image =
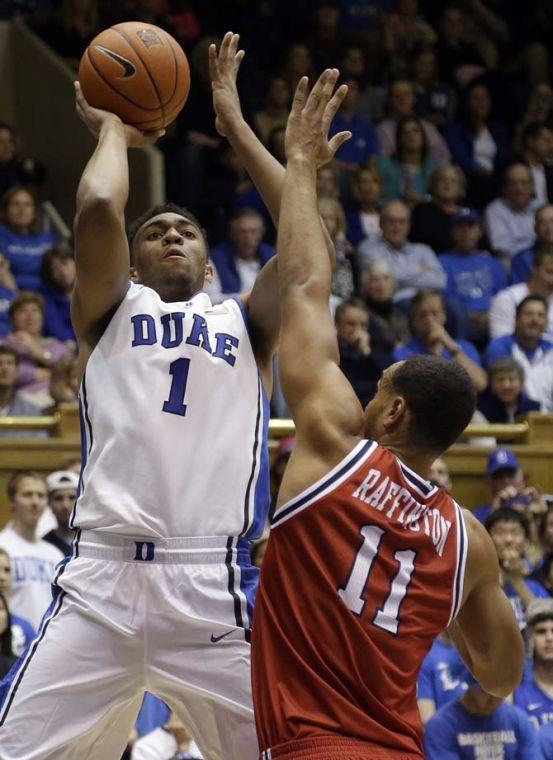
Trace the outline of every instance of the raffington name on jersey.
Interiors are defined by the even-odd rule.
[[[159,344],[164,348],[168,349],[177,347],[183,343],[201,348],[214,357],[223,360],[233,367],[237,359],[234,351],[238,348],[240,341],[236,336],[222,332],[218,332],[210,336],[205,318],[199,314],[186,314],[182,312],[173,312],[162,316],[157,321],[151,314],[141,313],[131,317],[133,339],[131,347]]]
[[[442,556],[445,545],[451,526],[451,521],[445,519],[439,510],[418,502],[406,488],[391,480],[389,476],[383,476],[382,472],[375,468],[371,468],[363,481],[351,495],[380,512],[386,510],[385,515],[413,532],[418,532],[422,529],[431,540],[438,555]]]

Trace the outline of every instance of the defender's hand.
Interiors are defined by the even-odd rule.
[[[76,107],[78,115],[88,128],[92,135],[98,140],[102,127],[111,125],[123,128],[128,147],[141,147],[149,144],[153,144],[158,138],[165,134],[165,130],[160,130],[148,133],[144,133],[132,126],[123,123],[121,119],[117,115],[107,111],[95,108],[89,105],[84,96],[79,82],[75,82]]]
[[[214,44],[210,45],[209,52],[209,64],[213,97],[213,104],[216,115],[215,127],[221,136],[228,137],[230,130],[235,126],[243,122],[243,117],[236,83],[238,71],[242,60],[245,54],[244,50],[238,50],[239,35],[228,31],[224,37],[218,53]]]
[[[328,139],[328,133],[331,123],[348,91],[347,85],[342,85],[334,92],[339,73],[338,69],[325,69],[308,95],[308,80],[306,76],[301,79],[296,90],[286,130],[285,146],[287,159],[301,158],[309,160],[318,168],[331,160],[338,149],[352,134],[348,131],[341,132]]]

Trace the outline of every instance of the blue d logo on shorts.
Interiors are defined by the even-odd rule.
[[[155,546],[154,542],[146,541],[135,541],[136,551],[134,560],[139,561],[153,561],[154,557]]]

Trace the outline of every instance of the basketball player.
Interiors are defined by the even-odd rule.
[[[258,755],[251,698],[249,647],[251,613],[257,575],[249,560],[248,542],[261,534],[268,506],[267,427],[271,361],[280,325],[275,260],[268,263],[250,294],[213,307],[201,287],[211,274],[203,232],[191,214],[172,206],[152,210],[131,226],[128,242],[125,235],[124,211],[128,193],[127,149],[151,139],[106,112],[89,107],[77,87],[77,110],[99,142],[78,186],[75,232],[77,279],[72,305],[73,322],[78,339],[82,378],[80,391],[83,465],[78,496],[71,523],[77,532],[72,557],[58,569],[53,603],[27,656],[18,665],[5,687],[0,714],[0,757],[4,760],[116,760],[122,753],[146,689],[168,703],[209,760],[248,760]],[[284,172],[241,120],[235,82],[240,57],[237,35],[226,34],[218,57],[212,48],[211,61],[218,128],[233,141],[265,192],[272,211],[277,217]]]
[[[428,473],[433,461],[454,442],[471,418],[476,399],[466,370],[437,357],[413,357],[385,369],[375,397],[364,411],[339,366],[337,339],[328,306],[331,274],[317,213],[315,154],[347,89],[341,86],[331,98],[313,90],[307,99],[307,80],[303,78],[296,93],[286,132],[287,169],[278,230],[279,274],[282,320],[280,357],[283,391],[296,425],[296,442],[282,483],[261,574],[253,627],[252,668],[257,730],[262,758],[422,760],[421,730],[416,701],[416,683],[419,666],[438,632],[447,625],[464,659],[486,692],[505,697],[522,678],[523,644],[510,605],[499,586],[498,566],[491,541],[476,520],[461,510],[451,497],[417,473]],[[336,69],[326,75],[334,86]]]

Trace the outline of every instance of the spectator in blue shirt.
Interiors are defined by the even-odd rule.
[[[72,250],[66,246],[59,245],[50,249],[44,254],[41,265],[41,278],[42,284],[40,290],[45,300],[44,335],[48,337],[54,337],[63,342],[75,343],[75,337],[71,321],[70,304],[72,292],[76,276],[75,263]]]
[[[424,726],[439,709],[464,693],[467,687],[465,679],[466,668],[457,650],[445,630],[435,639],[431,649],[423,661],[419,673],[417,684],[417,700],[422,722]]]
[[[11,622],[11,628],[12,650],[17,657],[21,656],[35,638],[36,632],[31,624],[27,619],[16,615],[10,612]],[[0,548],[0,594],[8,599],[11,582],[11,566],[10,557],[6,549]]]
[[[547,724],[540,728],[537,734],[537,736],[543,760],[550,760],[553,756],[553,724]]]
[[[515,332],[492,340],[485,352],[484,361],[486,366],[501,358],[511,357],[517,360],[524,370],[525,376],[525,390],[530,397],[540,402],[544,410],[553,411],[553,341],[541,337],[547,326],[548,305],[545,297],[535,294],[526,297],[518,305],[516,311]]]
[[[227,294],[234,294],[247,291],[251,289],[260,270],[275,253],[274,248],[263,242],[264,222],[260,214],[251,208],[244,208],[237,212],[230,221],[229,228],[229,240],[224,242],[210,251],[210,256],[220,280],[222,293]]]
[[[440,262],[447,276],[447,283],[444,295],[447,300],[452,299],[462,304],[468,315],[468,337],[478,346],[483,348],[488,338],[488,312],[492,297],[507,286],[507,277],[505,269],[499,261],[486,252],[479,250],[478,244],[482,235],[479,213],[467,208],[461,208],[452,218],[452,251],[440,255]]]
[[[413,336],[411,340],[396,349],[394,355],[395,361],[400,361],[414,354],[432,354],[456,361],[467,370],[477,391],[481,391],[486,387],[487,381],[486,374],[481,366],[478,352],[471,342],[460,340],[454,340],[445,329],[446,317],[445,305],[443,297],[440,293],[430,290],[421,290],[413,297],[410,307],[410,317]]]
[[[342,131],[348,131],[352,132],[352,137],[337,150],[335,158],[335,164],[348,172],[353,172],[361,165],[379,153],[379,142],[377,133],[373,126],[356,115],[356,111],[359,95],[359,86],[356,80],[352,78],[347,78],[344,83],[348,85],[348,92],[341,106],[330,127],[329,138]]]
[[[535,214],[535,228],[536,240],[533,246],[522,251],[516,254],[512,260],[511,275],[511,284],[525,283],[530,278],[531,272],[531,268],[535,252],[538,248],[544,250],[553,250],[553,204],[548,203],[536,209]]]
[[[424,741],[426,760],[469,760],[499,758],[503,760],[542,760],[536,735],[525,713],[519,708],[482,691],[474,680],[468,674],[469,686],[463,695],[443,708],[434,715],[426,726]]]
[[[528,578],[528,562],[526,555],[530,538],[530,524],[526,515],[520,510],[509,507],[502,507],[492,512],[486,521],[485,526],[491,538],[496,550],[501,570],[501,579],[503,590],[511,603],[518,623],[521,630],[526,627],[527,619],[527,610],[531,602],[536,598],[549,598],[549,593],[539,582]]]
[[[54,245],[57,241],[57,236],[52,230],[39,230],[37,224],[37,213],[35,199],[30,191],[24,188],[12,188],[6,192],[0,205],[2,216],[2,224],[0,224],[0,250],[10,262],[12,273],[19,289],[38,290],[40,283],[40,266],[42,257],[46,250]]]
[[[8,333],[11,328],[10,324],[9,311],[10,305],[16,296],[17,286],[10,269],[10,263],[0,250],[0,338]]]
[[[540,410],[540,403],[529,398],[523,391],[524,379],[524,370],[516,360],[510,357],[494,361],[488,368],[488,387],[478,396],[477,407],[489,423],[513,423],[518,416],[529,412]]]
[[[396,127],[396,151],[391,155],[381,156],[378,160],[378,168],[382,176],[384,184],[384,197],[386,201],[400,198],[412,207],[426,197],[428,191],[429,179],[434,170],[438,168],[438,160],[429,153],[426,137],[420,120],[412,116],[407,116],[398,120]]]
[[[513,697],[513,702],[527,713],[531,722],[536,730],[544,725],[553,723],[553,599],[537,599],[528,606],[527,627],[529,649],[532,659],[532,675],[515,690]]]

